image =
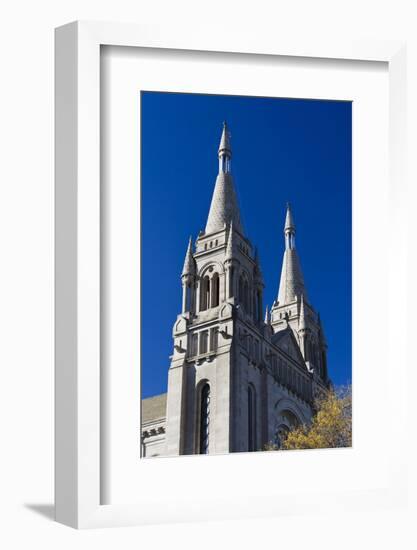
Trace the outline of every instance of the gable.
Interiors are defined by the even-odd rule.
[[[305,362],[302,355],[297,341],[291,328],[287,328],[283,330],[276,333],[272,336],[272,343],[289,356],[297,362],[304,367],[305,366]]]

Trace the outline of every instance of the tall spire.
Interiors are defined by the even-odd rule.
[[[205,231],[206,234],[214,233],[223,229],[233,221],[235,230],[243,234],[243,229],[241,223],[238,203],[233,183],[233,179],[231,173],[231,160],[232,154],[230,140],[230,134],[226,122],[224,122],[222,132],[218,153],[219,161],[219,172],[216,181],[206,226]]]
[[[184,276],[191,275],[195,274],[195,264],[194,259],[192,253],[192,237],[190,236],[186,254],[184,262],[183,270],[181,275]]]
[[[303,294],[303,299],[307,299],[307,293],[304,285],[304,281],[298,256],[295,247],[295,234],[296,230],[291,209],[288,203],[287,208],[284,230],[285,240],[285,249],[282,266],[281,276],[278,295],[278,301],[280,306],[296,301],[296,297],[301,297]]]

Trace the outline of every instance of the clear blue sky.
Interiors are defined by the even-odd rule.
[[[351,102],[141,92],[142,138],[142,396],[146,397],[166,391],[169,356],[172,352],[172,326],[181,308],[181,272],[189,236],[195,237],[205,226],[218,167],[217,154],[223,120],[227,120],[231,133],[233,155],[232,168],[246,236],[258,247],[265,284],[264,303],[271,305],[277,294],[284,246],[283,230],[286,202],[291,203],[297,229],[296,242],[310,302],[321,315],[329,346],[328,355],[329,374],[335,384],[351,382]]]

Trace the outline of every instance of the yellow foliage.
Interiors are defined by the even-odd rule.
[[[343,395],[337,395],[333,389],[316,401],[315,407],[317,412],[314,416],[310,425],[303,425],[296,428],[289,432],[287,437],[282,443],[282,449],[286,450],[291,449],[314,449],[325,448],[348,447],[352,446],[352,399],[350,389],[344,391]]]

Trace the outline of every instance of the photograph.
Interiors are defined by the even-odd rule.
[[[352,447],[352,102],[344,101],[149,91],[140,92],[141,223],[139,228],[141,241],[141,354],[140,375],[141,409],[140,458],[337,448]]]

